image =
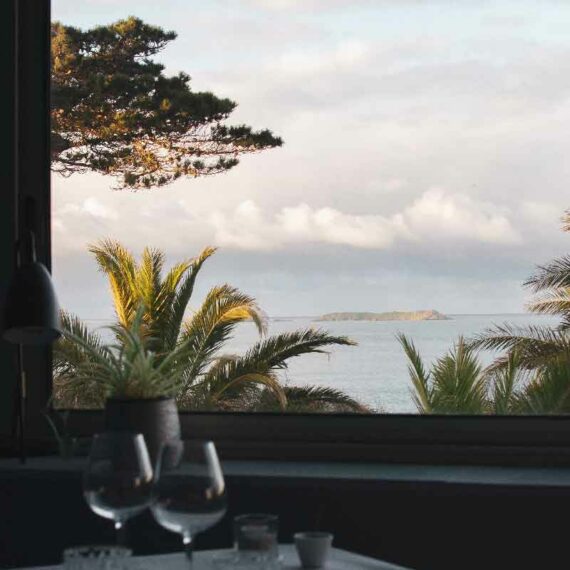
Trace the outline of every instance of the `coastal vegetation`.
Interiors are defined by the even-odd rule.
[[[508,323],[490,328],[467,342],[461,337],[449,353],[439,358],[428,371],[412,340],[401,334],[398,339],[408,359],[413,399],[419,413],[487,414],[565,414],[570,412],[570,256],[564,256],[538,268],[525,284],[537,297],[528,307],[531,312],[558,316],[561,320],[556,327],[540,326],[516,327]],[[502,351],[489,367],[483,368],[476,353],[483,349]],[[563,218],[563,231],[570,231],[570,210]]]
[[[166,395],[175,397],[181,410],[262,411],[362,412],[367,409],[344,392],[326,387],[287,385],[280,375],[291,359],[307,354],[324,353],[331,347],[355,345],[348,337],[331,335],[320,329],[311,328],[267,336],[265,318],[255,299],[227,284],[212,287],[203,301],[190,311],[196,279],[203,266],[216,250],[208,247],[195,258],[183,260],[164,273],[165,254],[161,251],[146,247],[139,262],[118,242],[107,240],[90,246],[100,270],[108,277],[117,322],[109,329],[114,341],[106,343],[99,332],[91,330],[76,316],[63,312],[64,337],[54,347],[54,403],[61,408],[100,408],[108,396],[136,398],[149,398]],[[243,354],[236,355],[222,351],[238,325],[248,319],[254,322],[261,338]]]
[[[376,313],[372,312],[342,312],[328,313],[321,316],[315,320],[320,321],[400,321],[449,320],[449,317],[435,310],[421,310],[419,311],[397,311]]]

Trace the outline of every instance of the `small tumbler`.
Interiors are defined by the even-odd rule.
[[[252,562],[265,562],[269,563],[278,561],[278,516],[270,514],[245,514],[234,517],[234,546],[241,560],[249,560]]]

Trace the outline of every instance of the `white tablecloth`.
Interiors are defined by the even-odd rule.
[[[333,548],[325,570],[356,570],[360,569],[377,570],[406,570],[402,567],[398,566],[360,555]],[[134,570],[187,570],[188,566],[184,554],[180,553],[140,557],[133,558],[128,566]],[[214,558],[224,554],[224,550],[211,550],[209,551],[199,551],[195,553],[194,566],[193,570],[218,570],[218,566],[212,562]],[[294,545],[279,545],[280,553],[283,557],[282,570],[301,569],[300,564]],[[42,567],[41,570],[61,570],[62,566],[52,566],[50,567]],[[39,566],[36,570],[40,570]]]

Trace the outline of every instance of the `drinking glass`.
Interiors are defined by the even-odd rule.
[[[239,515],[234,518],[234,547],[237,552],[241,554],[243,558],[266,560],[275,560],[278,556],[278,516],[271,514],[253,513],[255,514],[245,514]]]
[[[196,441],[166,444],[159,455],[156,470],[157,478],[154,490],[154,500],[151,508],[156,521],[167,530],[181,534],[190,566],[192,566],[192,555],[193,539],[195,535],[213,526],[224,516],[226,509],[226,496],[224,479],[214,444],[210,441]]]
[[[121,541],[121,531],[126,520],[142,512],[149,506],[152,499],[153,471],[147,447],[143,435],[124,432],[108,432],[94,436],[83,481],[84,496],[89,506],[97,515],[113,520],[117,531],[117,542]]]

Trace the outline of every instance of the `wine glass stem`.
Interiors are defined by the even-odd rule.
[[[193,542],[191,534],[185,534],[183,537],[183,541],[186,557],[190,568],[194,567],[193,566]]]
[[[116,539],[116,544],[119,546],[126,546],[126,529],[123,521],[115,521]]]

